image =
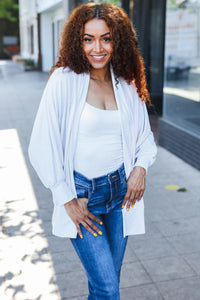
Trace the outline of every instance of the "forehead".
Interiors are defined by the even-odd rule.
[[[109,28],[104,20],[98,19],[94,18],[96,19],[93,19],[87,22],[84,27],[84,34],[87,33],[93,35],[99,35],[97,34],[101,35],[104,34],[108,32],[110,32]]]

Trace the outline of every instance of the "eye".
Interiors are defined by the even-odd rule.
[[[87,42],[91,42],[93,40],[90,38],[84,38],[83,41]]]
[[[109,37],[105,37],[103,40],[106,42],[111,41],[111,38]]]

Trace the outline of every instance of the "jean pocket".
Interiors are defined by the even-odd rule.
[[[88,188],[83,185],[80,184],[75,182],[75,186],[77,195],[77,198],[88,198]]]

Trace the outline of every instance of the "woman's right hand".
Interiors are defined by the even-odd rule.
[[[68,202],[64,205],[67,212],[70,217],[74,223],[77,229],[78,233],[81,238],[83,238],[83,235],[80,226],[81,223],[92,235],[97,236],[97,233],[102,234],[101,230],[90,220],[92,220],[96,222],[101,225],[103,224],[101,220],[96,217],[96,216],[89,212],[88,207],[87,209],[88,198],[74,198],[74,199]]]

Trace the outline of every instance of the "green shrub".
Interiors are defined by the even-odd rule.
[[[31,59],[25,59],[24,62],[26,66],[29,66],[34,67],[35,65],[34,61]]]

